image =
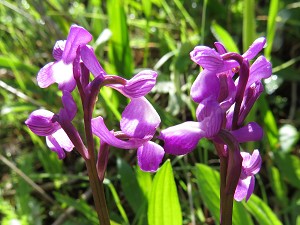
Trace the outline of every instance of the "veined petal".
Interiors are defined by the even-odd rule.
[[[92,35],[85,29],[84,28],[77,25],[72,25],[69,32],[66,42],[63,54],[62,55],[62,59],[65,64],[70,64],[75,59],[76,55],[77,48],[81,45],[85,45],[92,40]]]
[[[190,54],[191,59],[196,63],[201,66],[205,69],[212,71],[216,71],[217,70],[224,65],[224,62],[222,58],[218,52],[214,49],[204,46],[196,46],[192,52]]]
[[[141,169],[142,170],[148,172],[155,172],[158,168],[164,156],[164,149],[159,145],[153,142],[149,141],[145,143],[140,147],[138,148],[137,153],[138,164]]]
[[[222,73],[222,76],[221,74],[217,75],[219,76],[220,84],[220,89],[218,99],[220,106],[224,111],[227,111],[231,106],[234,103],[236,95],[236,87],[230,73]]]
[[[104,123],[103,119],[100,115],[99,117],[92,119],[92,132],[101,139],[101,141],[105,142],[110,145],[118,148],[125,149],[131,149],[140,147],[141,145],[147,141],[148,141],[148,139],[130,138],[129,140],[125,141],[119,139],[115,137],[113,133],[109,131]]]
[[[69,120],[73,120],[77,112],[77,106],[70,92],[66,91],[63,91],[62,101],[64,108],[65,108],[68,115]]]
[[[258,150],[256,148],[251,155],[249,153],[245,152],[241,152],[241,155],[243,158],[242,166],[245,174],[249,176],[254,175],[258,173],[261,167],[262,161],[261,157]]]
[[[80,49],[81,58],[84,64],[90,71],[95,77],[99,76],[103,76],[107,74],[106,73],[102,67],[97,59],[93,50],[87,46],[82,46]]]
[[[254,190],[255,182],[255,178],[256,177],[252,176],[251,175],[250,182],[247,193],[246,198],[246,203],[248,201]]]
[[[159,116],[154,108],[145,97],[138,98],[132,99],[125,109],[122,114],[122,118],[120,122],[120,127],[123,132],[129,136],[135,138],[140,138],[142,139],[146,137],[153,137],[154,134],[161,121]]]
[[[219,54],[223,54],[227,53],[227,51],[225,47],[222,43],[218,42],[215,42],[214,44]]]
[[[263,130],[258,124],[254,122],[251,122],[246,125],[236,130],[231,131],[231,132],[238,142],[241,143],[252,141],[257,141],[262,139],[263,135]]]
[[[25,123],[32,132],[40,136],[47,136],[52,134],[62,127],[56,122],[53,122],[52,120],[54,115],[55,114],[50,111],[42,109],[41,109],[34,111],[30,114],[28,119],[25,122]]]
[[[266,42],[266,38],[265,37],[261,37],[257,39],[256,39],[249,48],[242,56],[248,60],[250,60],[254,58],[264,47]]]
[[[53,75],[53,71],[52,68],[54,64],[54,62],[52,62],[47,64],[42,68],[40,70],[37,76],[37,80],[39,87],[44,88],[48,87],[49,86],[54,83],[55,83],[55,79]]]
[[[219,105],[218,102],[212,99],[205,99],[205,100],[201,102],[197,108],[196,115],[199,122],[200,128],[203,132],[204,137],[210,138],[214,136],[220,131],[222,123],[223,117],[223,111]]]
[[[59,40],[55,43],[52,54],[55,60],[58,61],[62,59],[62,55],[65,47],[66,41],[67,40]]]
[[[192,98],[195,102],[199,103],[205,99],[208,98],[212,98],[216,100],[218,99],[220,87],[220,82],[218,78],[215,73],[204,69],[198,76],[194,82],[191,88],[191,92],[190,94]]]
[[[204,136],[203,132],[200,128],[200,124],[197,122],[184,122],[184,123],[174,126],[168,128],[164,130],[162,130],[158,138],[164,141],[164,148],[165,152],[170,154],[177,155],[183,155],[188,153],[195,149],[200,139]]]
[[[130,98],[137,98],[142,97],[149,93],[151,90],[155,85],[157,76],[157,72],[150,70],[143,70],[137,74],[127,82],[122,91],[123,91],[124,95]]]
[[[250,75],[247,84],[246,89],[254,83],[261,80],[261,79],[265,79],[271,76],[272,74],[272,66],[270,62],[263,56],[259,56],[251,66],[250,69]]]
[[[237,201],[242,201],[242,200],[247,197],[246,196],[250,195],[249,196],[248,198],[249,198],[253,191],[253,188],[251,194],[249,195],[248,192],[250,185],[251,181],[251,177],[248,177],[244,179],[239,179],[239,181],[234,194],[234,199]]]

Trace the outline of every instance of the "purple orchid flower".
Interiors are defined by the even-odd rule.
[[[93,50],[87,46],[81,46],[80,51],[81,59],[87,68],[96,78],[100,76],[100,77],[104,79],[103,83],[107,86],[112,88],[118,91],[125,96],[129,98],[137,98],[142,97],[149,93],[154,86],[156,82],[157,72],[150,70],[142,70],[132,78],[129,81],[119,76],[108,75],[104,70],[97,59]],[[109,83],[109,80],[118,80],[118,82],[113,82]]]
[[[241,155],[243,159],[242,164],[242,169],[238,184],[234,194],[234,199],[237,201],[241,201],[245,198],[247,202],[253,192],[255,184],[255,179],[254,175],[258,173],[261,167],[262,161],[261,157],[258,150],[254,150],[251,156],[248,152],[241,152]]]
[[[141,169],[145,171],[154,172],[158,169],[164,155],[164,151],[162,147],[151,141],[161,121],[159,116],[151,104],[143,97],[138,98],[133,98],[122,113],[122,117],[120,124],[121,131],[119,132],[109,131],[104,122],[102,117],[97,117],[92,120],[92,132],[102,140],[100,141],[112,146],[123,149],[132,149],[137,148],[137,153],[138,163]]]
[[[70,92],[75,88],[76,84],[75,80],[73,76],[73,62],[76,56],[76,52],[79,46],[83,46],[92,40],[92,35],[86,30],[82,27],[76,25],[72,25],[70,29],[69,34],[66,41],[57,41],[54,47],[53,52],[53,56],[56,61],[55,62],[51,62],[45,65],[39,72],[37,76],[37,80],[38,84],[41,88],[45,88],[49,86],[54,83],[58,83],[59,90],[66,90]]]
[[[175,126],[170,127],[166,129],[162,130],[158,138],[164,141],[164,149],[166,153],[177,155],[183,155],[188,153],[195,149],[197,145],[201,138],[206,138],[218,141],[217,135],[221,129],[223,124],[224,112],[220,106],[215,100],[207,99],[202,102],[199,105],[196,112],[198,122],[189,121]],[[245,126],[230,132],[236,139],[239,143],[241,143],[260,140],[262,138],[263,134],[262,128],[255,122],[251,122]],[[223,155],[226,155],[225,151]]]
[[[74,145],[66,133],[62,128],[59,122],[58,123],[58,118],[71,121],[76,116],[77,108],[72,96],[69,92],[64,91],[63,94],[62,101],[64,106],[61,110],[59,114],[57,115],[50,111],[43,109],[36,110],[31,113],[25,123],[32,132],[40,136],[46,136],[46,142],[48,147],[53,151],[57,153],[59,159],[63,159],[66,156],[64,151],[70,152],[74,147]]]

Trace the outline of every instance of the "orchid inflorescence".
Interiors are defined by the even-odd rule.
[[[248,200],[254,189],[254,175],[259,172],[262,160],[258,150],[254,150],[252,154],[245,152],[240,152],[240,143],[260,140],[264,134],[258,123],[252,122],[244,125],[245,118],[263,90],[263,86],[261,80],[270,76],[272,71],[270,62],[263,56],[259,56],[250,67],[250,62],[262,49],[266,42],[266,38],[258,38],[243,55],[227,51],[221,43],[215,42],[216,50],[205,46],[198,46],[189,54],[192,60],[203,68],[190,89],[191,98],[198,106],[196,111],[197,121],[189,121],[162,130],[157,138],[165,142],[163,147],[151,140],[154,138],[161,121],[159,115],[151,104],[144,96],[149,93],[156,83],[157,72],[150,70],[143,70],[128,80],[116,75],[110,75],[105,72],[96,57],[93,49],[88,43],[92,40],[92,36],[86,29],[73,24],[66,40],[60,40],[54,45],[53,54],[55,61],[47,64],[38,72],[37,79],[39,87],[44,88],[56,83],[62,94],[62,107],[58,113],[54,113],[45,109],[39,109],[31,113],[25,123],[31,131],[40,136],[45,136],[48,147],[58,155],[59,159],[63,159],[74,147],[86,161],[95,155],[93,148],[93,134],[100,138],[100,148],[98,152],[97,171],[99,180],[103,181],[110,146],[122,149],[137,149],[137,160],[141,170],[155,172],[158,168],[165,154],[182,155],[189,153],[195,149],[200,139],[207,138],[213,142],[221,161],[226,161],[225,172],[226,176],[225,189],[227,193],[234,193],[234,198],[238,201],[244,199]],[[124,109],[120,123],[120,131],[111,131],[107,128],[103,117],[92,118],[99,92],[102,86],[113,88],[129,99],[130,103]],[[77,107],[72,95],[75,89],[79,92],[82,104],[87,145],[85,145],[78,131],[72,122],[77,112]],[[94,79],[89,78],[91,73]]]

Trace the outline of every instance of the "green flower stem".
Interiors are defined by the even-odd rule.
[[[90,157],[94,159],[89,159],[85,161],[86,163],[87,170],[91,187],[94,201],[95,209],[98,215],[99,223],[102,225],[110,225],[110,220],[107,208],[103,184],[99,179],[97,174],[94,157]]]
[[[233,194],[231,193],[227,193],[226,190],[226,182],[228,163],[228,158],[224,157],[220,157],[220,203],[221,219],[220,223],[223,225],[231,225],[232,223],[232,218],[233,200]]]
[[[105,195],[104,191],[103,182],[99,179],[96,166],[96,161],[95,157],[94,144],[92,129],[91,124],[92,115],[92,111],[95,101],[91,101],[87,103],[87,107],[84,107],[84,120],[86,139],[88,148],[89,158],[85,160],[92,192],[94,201],[95,209],[98,215],[99,223],[102,225],[110,225],[110,220],[108,211],[106,203]]]

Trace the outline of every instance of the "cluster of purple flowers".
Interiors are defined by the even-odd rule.
[[[257,39],[243,55],[226,51],[221,43],[214,44],[217,50],[202,46],[197,46],[190,54],[192,60],[201,66],[203,70],[196,79],[191,89],[191,97],[198,105],[196,113],[198,122],[190,121],[162,130],[158,138],[165,142],[163,148],[152,140],[161,121],[157,112],[144,96],[149,93],[156,83],[157,73],[151,70],[143,70],[129,80],[115,75],[108,75],[101,66],[96,57],[93,48],[87,44],[92,40],[92,36],[86,29],[72,24],[67,40],[56,42],[53,51],[54,62],[49,63],[40,70],[37,76],[38,86],[45,88],[56,82],[62,93],[62,107],[58,114],[42,109],[33,111],[25,123],[35,134],[46,137],[46,142],[49,148],[56,153],[60,159],[65,157],[65,151],[69,152],[75,147],[84,159],[88,159],[92,156],[72,122],[77,112],[77,107],[72,96],[73,91],[76,87],[80,95],[85,116],[84,120],[90,120],[90,128],[92,133],[100,138],[101,142],[97,167],[102,169],[107,160],[103,160],[107,155],[108,147],[112,146],[122,149],[137,149],[137,160],[141,170],[153,172],[157,170],[165,154],[184,155],[195,149],[201,138],[207,138],[213,141],[220,157],[228,158],[229,163],[228,170],[235,170],[230,176],[238,176],[239,180],[234,196],[236,200],[248,199],[253,192],[254,184],[254,175],[259,171],[261,164],[261,158],[257,149],[251,154],[244,152],[240,152],[239,143],[262,139],[263,131],[257,123],[251,122],[243,126],[244,121],[251,108],[263,90],[261,79],[269,77],[271,73],[271,64],[262,56],[258,57],[253,64],[249,66],[249,61],[255,57],[264,46],[266,40],[262,38]],[[120,123],[120,131],[109,130],[101,116],[92,118],[94,108],[100,88],[104,86],[112,88],[129,98],[130,102],[123,111]],[[99,169],[99,177],[103,176],[101,169]],[[94,79],[89,78],[91,73]],[[232,151],[232,145],[236,147]]]
[[[247,115],[255,102],[263,90],[261,79],[269,77],[272,73],[271,65],[264,56],[258,57],[252,65],[249,65],[249,61],[255,57],[264,47],[266,40],[265,38],[258,38],[243,55],[226,51],[225,47],[220,43],[214,43],[217,50],[202,46],[197,46],[190,54],[192,60],[203,68],[193,84],[191,88],[191,97],[198,105],[196,112],[198,122],[190,121],[165,129],[161,131],[160,137],[164,142],[164,149],[166,153],[177,155],[186,154],[194,150],[201,138],[207,138],[213,141],[216,147],[219,157],[228,157],[228,166],[227,177],[232,180],[236,177],[239,177],[237,188],[235,190],[234,198],[239,201],[245,198],[248,200],[253,191],[254,185],[254,176],[260,169],[262,160],[257,149],[251,154],[244,152],[240,153],[239,143],[261,140],[263,132],[260,126],[256,122],[251,122],[244,126],[243,123]],[[230,154],[230,145],[233,145],[232,154]]]

